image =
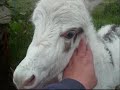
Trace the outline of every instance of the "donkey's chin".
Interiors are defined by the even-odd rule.
[[[44,84],[42,84],[39,82],[35,83],[35,84],[30,86],[26,86],[23,88],[18,88],[21,89],[42,89],[44,86]]]
[[[47,86],[48,84],[49,83],[41,82],[37,82],[39,83],[35,83],[37,84],[32,87],[24,88],[27,89],[41,89]]]
[[[24,86],[25,85],[17,87],[17,89],[39,89],[43,88],[44,84],[40,81],[39,82],[36,78],[36,81],[35,81],[31,84]]]
[[[58,78],[59,77],[55,77],[49,80],[45,80],[47,79],[41,81],[35,84],[37,85],[31,88],[28,89],[40,89],[44,88],[50,84],[55,83],[59,81]]]

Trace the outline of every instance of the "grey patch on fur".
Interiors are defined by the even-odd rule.
[[[112,43],[113,41],[116,37],[114,36],[116,36],[120,37],[120,32],[119,34],[120,30],[119,32],[120,28],[120,26],[114,25],[110,28],[112,29],[107,32],[109,33],[106,33],[104,37],[103,37],[105,41],[108,41]]]
[[[64,52],[69,52],[69,51],[71,48],[71,42],[67,43],[69,42],[65,42],[65,45]]]
[[[84,32],[82,28],[81,27],[79,28],[73,28],[69,29],[69,31],[72,30],[76,30],[76,34],[73,39],[73,42],[74,44],[77,38],[79,34],[80,35]],[[71,48],[71,42],[65,42],[65,45],[64,52],[68,52]]]
[[[113,67],[114,65],[114,63],[112,54],[108,47],[106,45],[105,41],[101,39],[102,42],[104,43],[105,47],[104,47],[108,53],[110,57],[110,62],[111,60],[110,64],[111,63]],[[98,36],[98,38],[99,38],[99,37]]]
[[[110,61],[112,62],[110,62],[114,67],[114,63],[111,51],[106,47],[105,49],[107,50],[110,56]]]

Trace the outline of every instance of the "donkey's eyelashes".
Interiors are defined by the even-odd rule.
[[[81,28],[73,28],[69,29],[69,30],[65,32],[60,35],[61,37],[65,37],[64,38],[69,40],[83,33],[83,29]]]
[[[76,34],[76,32],[72,30],[73,31],[69,31],[63,36],[67,39],[72,39]]]
[[[84,32],[83,28],[79,27],[81,28],[78,28],[78,34],[80,34],[84,33]]]

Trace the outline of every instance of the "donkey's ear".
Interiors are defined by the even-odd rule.
[[[93,11],[95,7],[101,3],[102,3],[103,0],[83,0],[86,7],[90,12]]]

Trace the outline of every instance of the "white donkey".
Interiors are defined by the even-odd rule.
[[[35,10],[34,11],[33,15],[32,20],[35,26],[35,30],[34,34],[33,39],[28,49],[26,56],[22,61],[17,67],[14,73],[14,77],[13,80],[17,87],[17,88],[22,89],[37,89],[42,87],[48,82],[52,79],[60,74],[64,69],[68,63],[75,49],[78,45],[81,38],[83,34],[86,36],[87,40],[86,42],[88,42],[91,48],[93,53],[95,69],[98,80],[98,85],[94,88],[101,89],[114,89],[115,87],[116,86],[120,84],[120,52],[120,28],[114,25],[109,25],[104,27],[97,33],[95,29],[90,15],[89,14],[98,3],[100,3],[100,0],[43,0],[39,1]]]

